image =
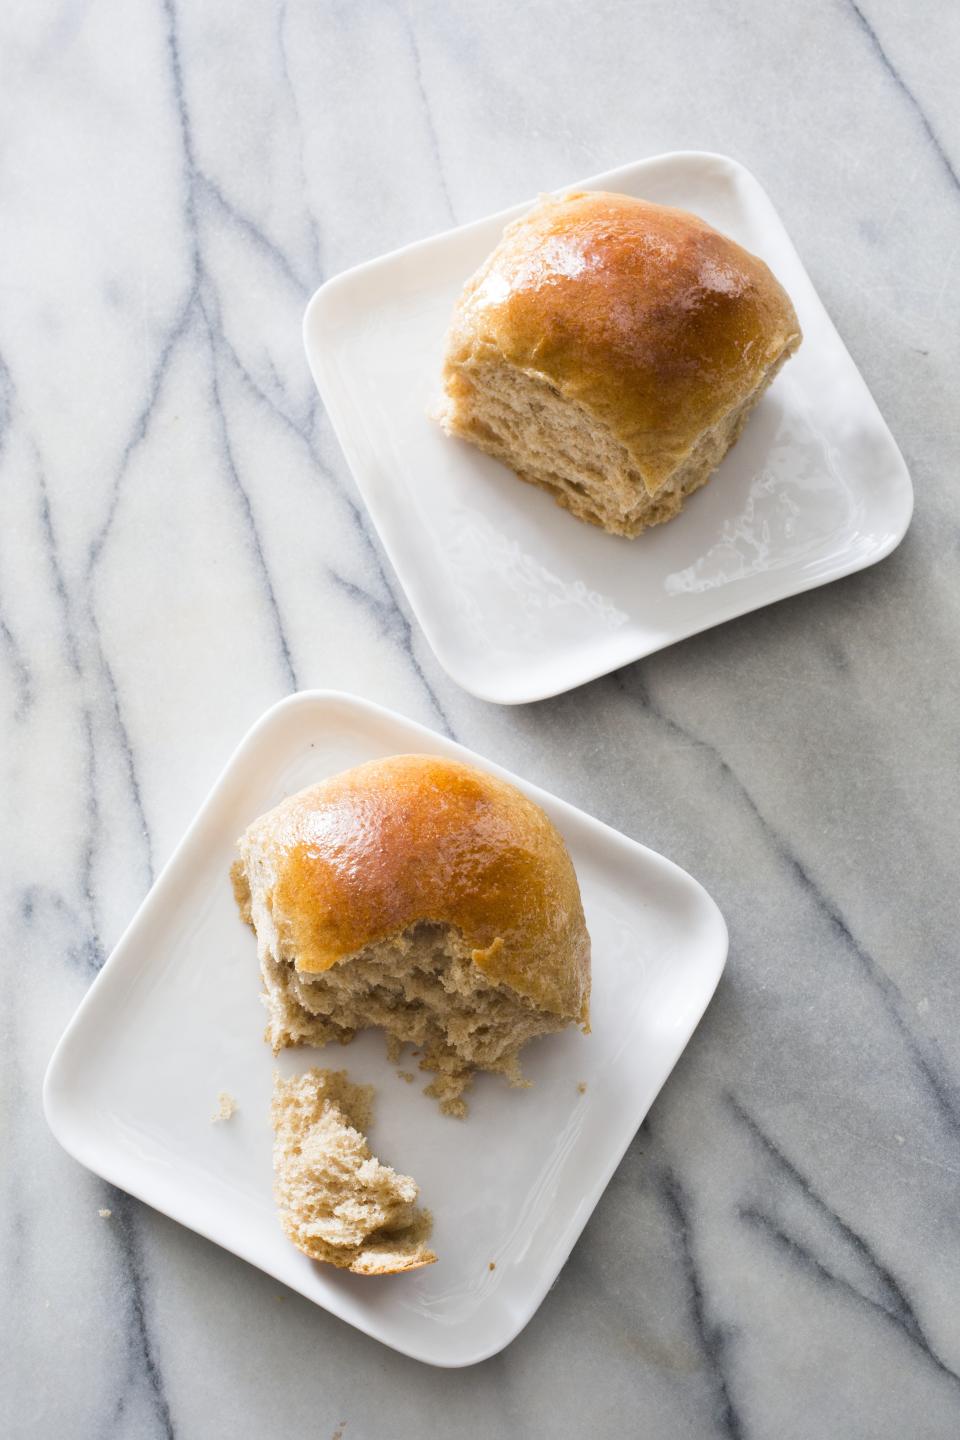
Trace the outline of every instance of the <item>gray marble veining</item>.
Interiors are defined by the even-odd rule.
[[[227,7],[170,0],[40,0],[0,12],[0,688],[3,914],[0,1433],[17,1437],[414,1437],[434,1435],[946,1440],[960,1434],[960,985],[957,873],[960,856],[960,501],[957,493],[960,243],[960,10],[942,0],[813,0],[809,3],[415,3],[255,0]],[[41,1074],[61,1030],[243,730],[272,702],[298,685],[351,689],[443,730],[668,854],[705,881],[731,924],[731,961],[716,1000],[537,1317],[506,1353],[467,1372],[434,1372],[380,1347],[205,1241],[103,1185],[59,1151],[40,1115]],[[321,279],[375,254],[620,162],[685,146],[730,152],[766,185],[905,454],[918,491],[915,521],[902,547],[878,568],[742,619],[552,702],[505,711],[468,698],[439,669],[408,612],[312,388],[299,342],[303,304]]]

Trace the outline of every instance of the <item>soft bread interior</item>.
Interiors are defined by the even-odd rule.
[[[423,922],[347,956],[322,973],[303,973],[297,969],[295,953],[272,901],[276,883],[270,852],[252,846],[245,860],[233,865],[232,880],[241,915],[255,930],[269,1018],[267,1037],[275,1053],[286,1046],[348,1043],[359,1030],[378,1028],[386,1033],[390,1058],[398,1058],[404,1045],[414,1046],[420,1069],[435,1075],[425,1093],[437,1099],[445,1114],[466,1115],[465,1094],[477,1069],[503,1074],[512,1084],[523,1085],[518,1055],[528,1040],[565,1029],[572,1019],[543,1010],[508,985],[490,980],[475,962],[459,930],[450,925]]]
[[[283,1230],[294,1244],[312,1258],[365,1276],[396,1273],[434,1263],[437,1257],[426,1245],[432,1227],[429,1213],[415,1206],[419,1188],[411,1177],[396,1172],[373,1156],[363,1132],[369,1123],[374,1087],[352,1085],[345,1072],[313,1069],[289,1080],[275,1074],[273,1098],[275,1197]]]
[[[347,1044],[360,1029],[379,1028],[385,1032],[392,1057],[398,1058],[403,1045],[412,1045],[418,1054],[420,1069],[435,1074],[425,1093],[437,1098],[444,1113],[463,1115],[467,1111],[463,1096],[478,1069],[503,1073],[513,1084],[522,1084],[518,1053],[531,1038],[563,1029],[568,1021],[539,1010],[507,986],[491,983],[473,961],[458,933],[448,927],[420,924],[391,939],[372,945],[318,975],[298,974],[292,959],[261,956],[270,1019],[269,1036],[275,1050],[290,1044],[323,1045],[334,1039]]]
[[[739,405],[702,433],[685,459],[652,494],[625,446],[592,414],[540,377],[498,362],[476,363],[448,375],[446,400],[440,418],[447,433],[464,438],[509,466],[522,480],[551,492],[555,500],[578,518],[629,538],[676,515],[687,497],[706,482],[741,433],[747,417],[797,344],[791,344],[772,362],[753,391]]]

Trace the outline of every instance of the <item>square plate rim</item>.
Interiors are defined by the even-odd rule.
[[[390,708],[348,692],[331,689],[312,689],[294,692],[270,706],[244,733],[188,826],[60,1035],[46,1068],[42,1086],[43,1113],[54,1138],[70,1156],[94,1174],[281,1283],[370,1338],[419,1362],[447,1370],[469,1367],[494,1356],[511,1344],[533,1318],[567,1261],[637,1131],[682,1056],[714,996],[728,959],[729,932],[721,909],[702,883],[672,860],[541,787],[461,744]],[[693,889],[715,928],[701,1001],[656,1092],[624,1140],[611,1148],[609,1163],[595,1170],[585,1191],[582,1223],[572,1225],[557,1266],[544,1271],[539,1284],[533,1285],[502,1336],[461,1351],[439,1355],[416,1343],[388,1337],[291,1283],[248,1250],[226,1243],[211,1227],[192,1220],[150,1197],[149,1189],[127,1174],[124,1165],[110,1163],[120,1152],[105,1156],[95,1139],[75,1130],[73,1112],[63,1100],[60,1072],[70,1065],[70,1051],[88,1018],[103,1002],[103,993],[132,961],[128,958],[132,938],[163,902],[163,892],[217,808],[236,767],[289,711],[319,706],[345,706],[377,719],[409,726],[417,735],[515,784],[539,804],[546,801],[587,830],[681,877]]]
[[[429,607],[424,608],[420,586],[408,584],[409,567],[401,560],[391,531],[381,529],[374,504],[370,502],[362,468],[353,464],[342,407],[337,396],[338,384],[326,356],[312,342],[312,332],[321,328],[323,313],[331,298],[362,277],[455,238],[467,236],[496,222],[502,226],[526,211],[535,200],[530,198],[460,225],[453,226],[358,263],[324,281],[310,297],[302,321],[302,338],[309,368],[337,440],[380,541],[423,634],[441,667],[464,691],[485,702],[508,706],[534,703],[562,695],[710,629],[867,569],[888,557],[902,541],[910,525],[915,504],[911,474],[900,449],[859,368],[836,327],[809,274],[787,228],[761,181],[740,161],[723,153],[690,148],[661,152],[543,192],[556,195],[574,189],[601,189],[653,165],[709,162],[752,189],[774,225],[779,228],[832,331],[836,343],[860,381],[899,468],[903,505],[889,537],[869,554],[838,563],[824,572],[791,584],[755,604],[749,592],[718,608],[711,617],[684,626],[676,633],[640,646],[611,667],[605,662],[585,666],[582,674],[570,683],[524,685],[521,679],[484,684],[463,673],[457,658],[434,626]]]

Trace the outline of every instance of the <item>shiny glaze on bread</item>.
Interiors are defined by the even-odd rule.
[[[283,948],[302,973],[321,973],[366,947],[421,922],[457,927],[472,950],[472,959],[491,981],[506,983],[538,1007],[586,1025],[589,1011],[590,947],[575,871],[561,836],[541,808],[507,782],[462,763],[428,755],[403,755],[370,762],[335,776],[288,799],[251,826],[244,841],[249,852],[262,858],[274,875],[270,904]]]

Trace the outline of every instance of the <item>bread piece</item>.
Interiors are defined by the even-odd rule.
[[[276,1052],[284,1046],[349,1041],[362,1028],[383,1028],[395,1059],[404,1043],[418,1047],[420,1068],[436,1075],[428,1090],[448,1113],[465,1114],[463,1096],[476,1070],[496,1071],[521,1084],[518,1053],[529,1039],[577,1024],[589,1029],[590,947],[575,873],[562,839],[543,811],[511,785],[472,767],[434,756],[408,755],[370,762],[295,795],[252,824],[239,841],[240,859],[232,875],[241,912],[256,931],[269,1015],[268,1037]]]
[[[430,1214],[415,1207],[419,1188],[411,1177],[398,1174],[373,1156],[362,1130],[369,1126],[374,1087],[353,1085],[344,1071],[312,1069],[287,1081],[274,1074],[273,1102],[275,1198],[286,1237],[311,1258],[362,1275],[396,1274],[434,1263],[438,1257],[426,1245],[431,1229]]]
[[[499,245],[467,284],[456,306],[447,342],[441,422],[448,433],[469,441],[510,466],[522,480],[546,489],[575,516],[620,535],[633,536],[676,515],[688,495],[705,483],[739,435],[750,412],[802,337],[791,301],[764,263],[690,213],[617,194],[592,191],[545,199],[506,229]]]

